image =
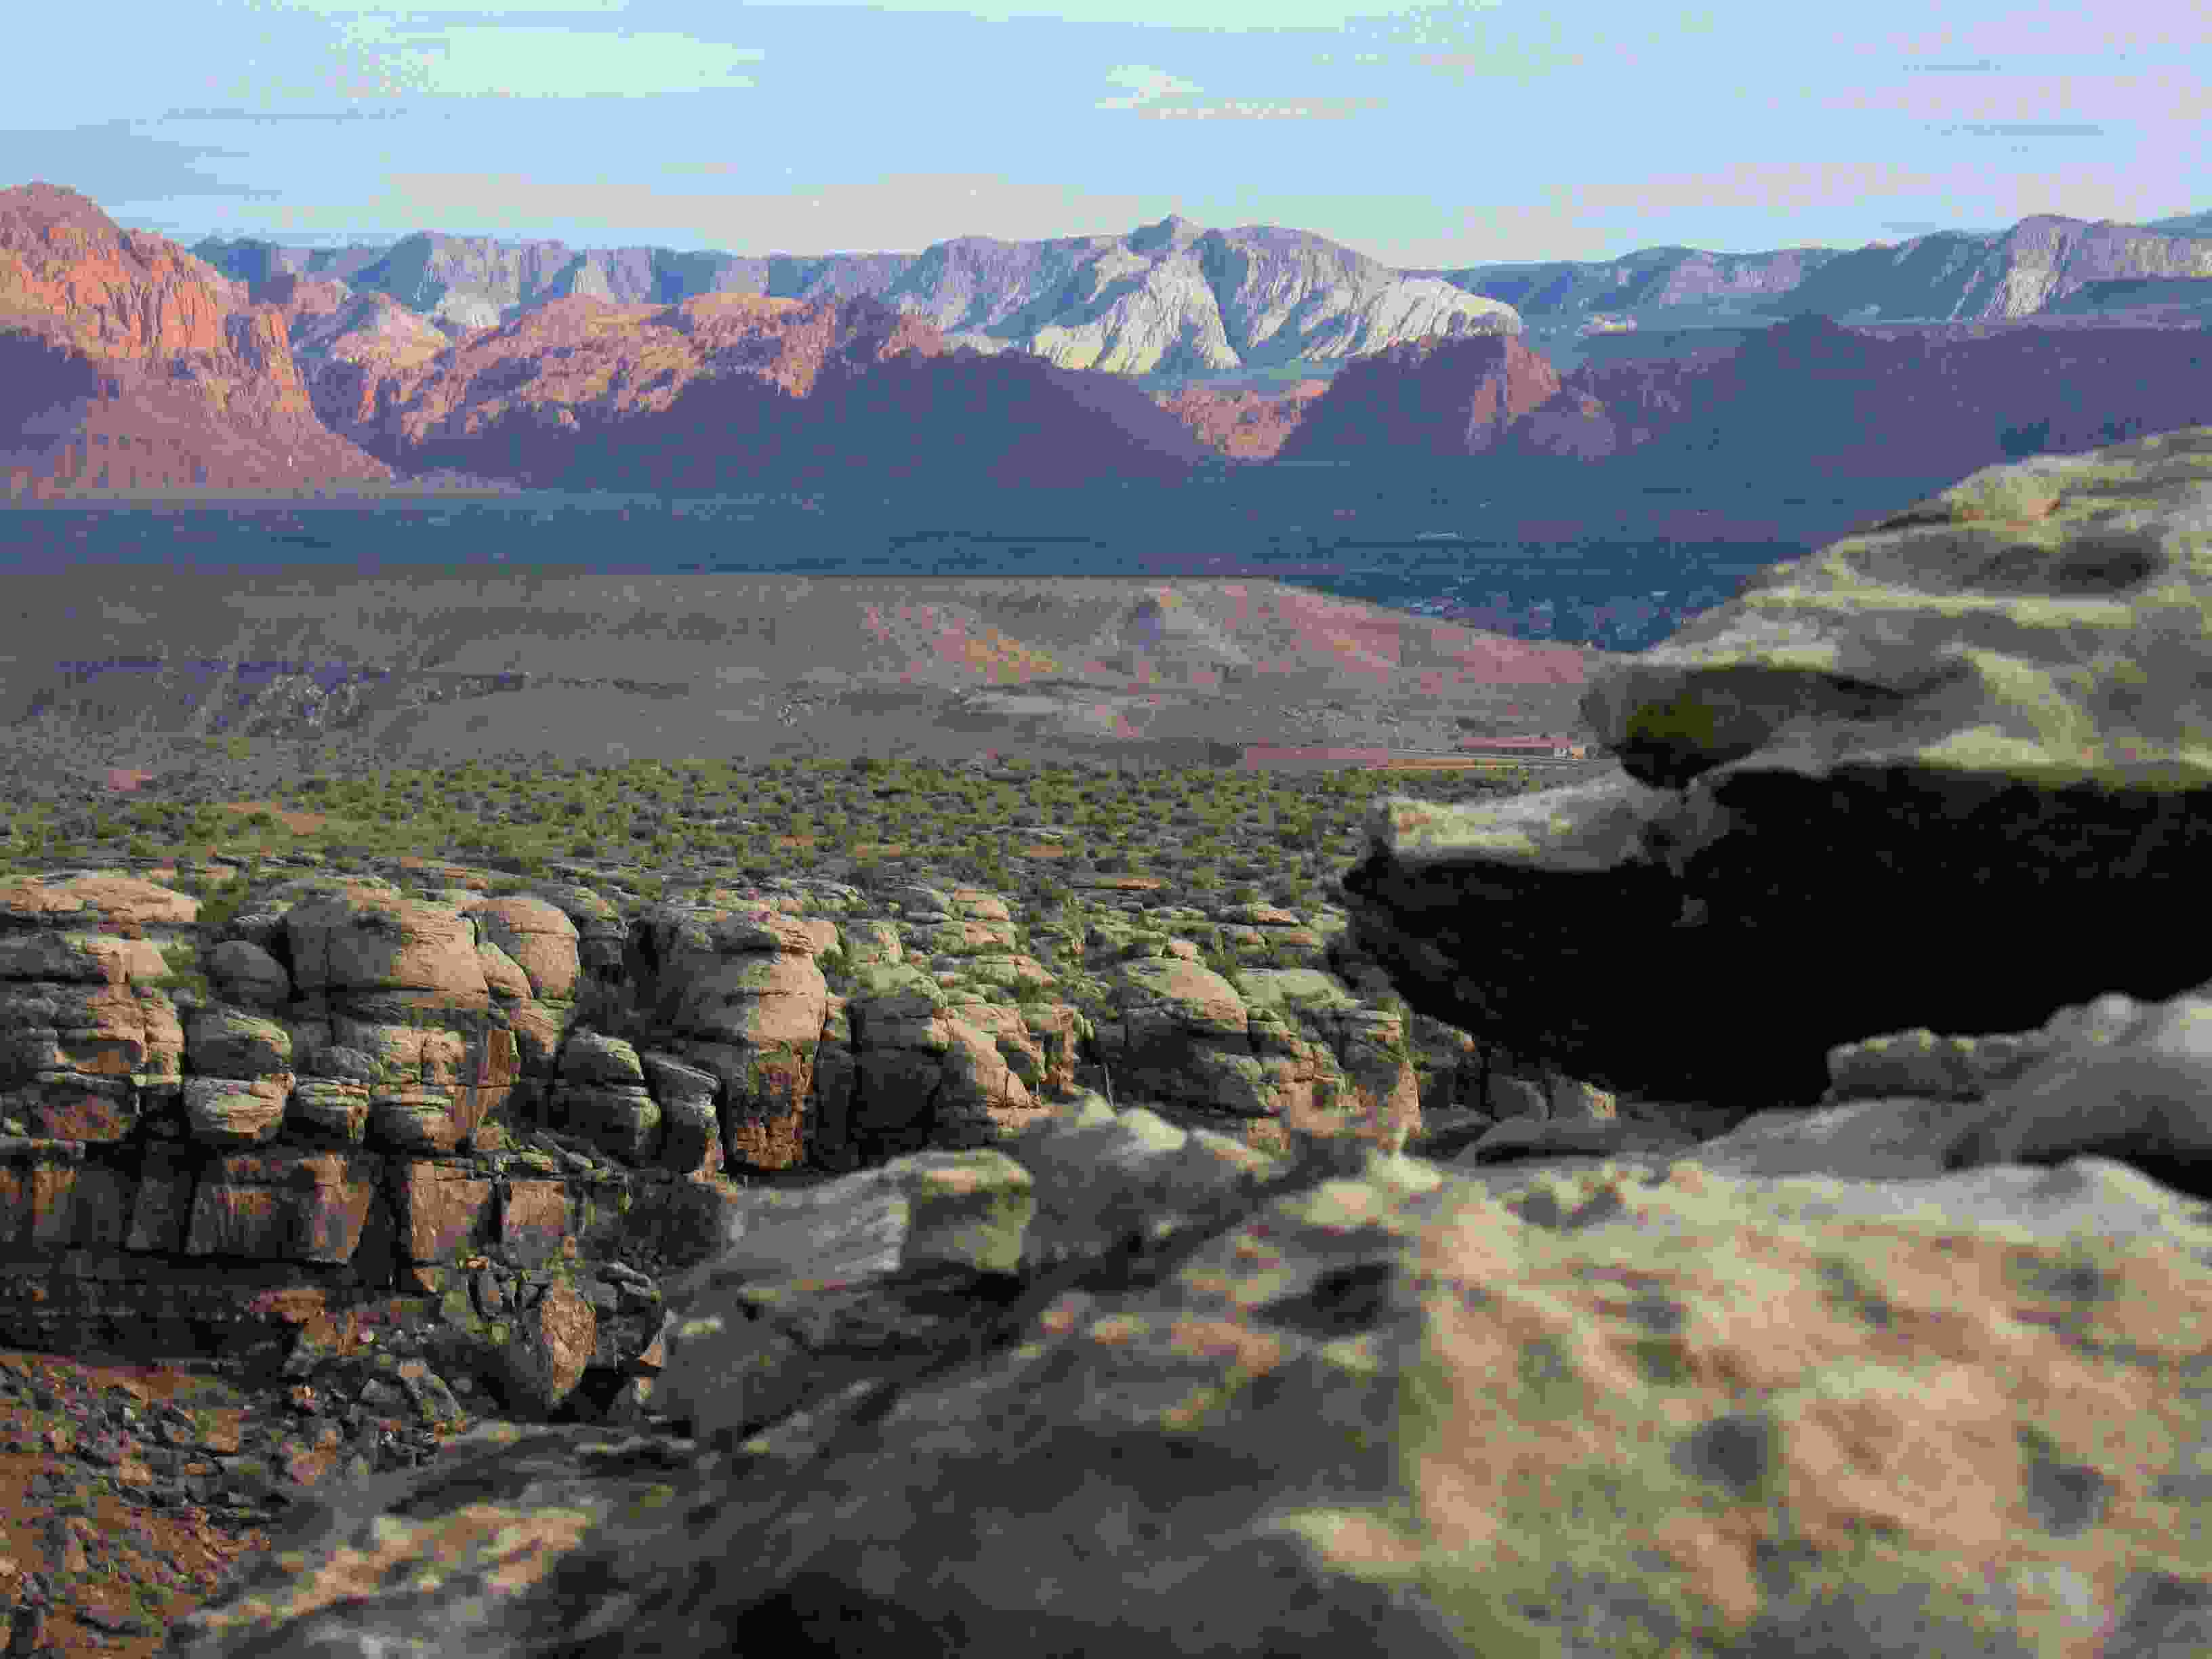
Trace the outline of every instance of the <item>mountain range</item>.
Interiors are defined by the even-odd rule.
[[[93,201],[67,188],[36,184],[0,192],[0,421],[10,496],[401,487],[441,473],[542,487],[712,495],[763,482],[1001,487],[1179,480],[1225,461],[1609,460],[1634,453],[1680,469],[1781,456],[1872,472],[1959,467],[2205,420],[2197,337],[2212,313],[2212,215],[2134,227],[2037,215],[2005,231],[1938,233],[1893,246],[1732,254],[1650,248],[1613,260],[1397,270],[1308,232],[1266,226],[1206,230],[1175,216],[1127,234],[1018,243],[959,237],[915,253],[744,256],[417,234],[389,245],[305,249],[254,240],[177,242],[117,227]]]
[[[1632,326],[1680,325],[1814,310],[1847,321],[2011,321],[2047,311],[2130,312],[2151,305],[2212,305],[2212,291],[2186,286],[2212,275],[2212,213],[2137,227],[2037,215],[2005,231],[1947,231],[1852,251],[1807,247],[1730,255],[1672,246],[1636,251],[1614,260],[1474,264],[1449,270],[1393,269],[1310,232],[1268,226],[1206,230],[1176,216],[1127,234],[1014,242],[969,235],[920,252],[750,256],[641,246],[581,250],[556,240],[507,241],[423,231],[391,243],[308,248],[252,239],[203,239],[190,250],[226,276],[251,286],[285,275],[342,283],[349,293],[384,295],[454,340],[562,297],[665,307],[702,295],[733,292],[807,301],[870,295],[935,325],[952,345],[1034,353],[1060,365],[1175,381],[1262,372],[1311,373],[1405,339],[1494,328],[1561,339],[1545,347],[1563,368],[1575,338]],[[2136,291],[2178,281],[2171,293]]]

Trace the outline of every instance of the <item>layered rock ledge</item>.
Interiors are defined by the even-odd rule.
[[[2212,841],[2212,725],[2203,684],[2212,573],[2212,429],[2192,428],[2087,453],[1994,467],[1798,562],[1770,568],[1735,601],[1604,673],[1583,708],[1622,768],[1615,777],[1485,805],[1447,806],[1395,796],[1376,805],[1371,853],[1345,880],[1355,939],[1417,1011],[1614,1090],[1747,1110],[1817,1099],[1826,1050],[1878,1031],[2015,1031],[2108,992],[2162,999],[2203,981],[2203,952],[2176,920],[2201,892]]]
[[[874,892],[820,879],[737,890],[702,884],[661,902],[559,879],[495,896],[488,872],[434,866],[379,875],[281,872],[226,899],[229,916],[203,926],[201,898],[143,875],[60,871],[0,888],[0,1334],[25,1347],[226,1353],[247,1364],[297,1364],[302,1349],[345,1350],[364,1322],[426,1316],[445,1331],[433,1358],[490,1383],[506,1410],[541,1416],[582,1389],[598,1411],[658,1366],[661,1274],[701,1261],[732,1198],[748,1187],[802,1187],[912,1154],[990,1146],[1072,1106],[1100,1085],[1269,1156],[1284,1151],[1291,1125],[1334,1125],[1401,1146],[1434,1131],[1462,1145],[1499,1118],[1608,1115],[1608,1097],[1404,1013],[1340,949],[1341,915],[1157,905],[1108,878],[1078,911],[1020,921],[997,894],[908,884]]]

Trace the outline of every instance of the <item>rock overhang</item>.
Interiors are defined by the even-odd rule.
[[[2212,852],[2212,712],[2200,690],[2212,642],[2212,428],[2191,428],[2089,453],[1993,467],[1798,562],[1769,568],[1741,596],[1661,646],[1610,667],[1585,697],[1584,712],[1622,768],[1612,776],[1488,805],[1449,806],[1391,796],[1372,809],[1370,854],[1345,878],[1357,942],[1391,971],[1411,1006],[1481,1036],[1503,1036],[1595,1083],[1663,1098],[1804,1105],[1822,1091],[1816,1054],[1869,1030],[2008,1030],[2037,1024],[2055,1000],[2174,995],[2201,981],[2202,967],[2172,915]]]

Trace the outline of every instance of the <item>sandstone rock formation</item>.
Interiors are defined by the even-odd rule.
[[[1682,247],[1641,249],[1613,260],[1485,264],[1438,273],[1461,286],[1511,305],[1527,319],[1579,323],[1584,319],[1692,307],[1722,300],[1754,303],[1790,295],[1826,264],[1843,256],[1838,250],[1809,247],[1738,254],[1717,253]]]
[[[1623,768],[1615,778],[1470,811],[1396,799],[1377,807],[1376,851],[1346,879],[1358,933],[1416,1008],[1480,1036],[1507,1034],[1580,1077],[1639,1093],[1753,1105],[1805,1103],[1820,1092],[1820,1054],[1874,1030],[2021,1030],[2064,1003],[2114,992],[2163,998],[2199,981],[2192,948],[2161,921],[2204,856],[2207,752],[2197,693],[2205,575],[2192,552],[2212,463],[2212,433],[2201,428],[1982,471],[1866,531],[1751,580],[1744,594],[1652,650],[1605,669],[1585,697],[1584,713]],[[1876,915],[1941,917],[1943,947],[1895,948]],[[1763,1065],[1691,1036],[1721,1011],[1771,1056]],[[1435,937],[1439,914],[1484,942],[1482,973]]]
[[[2203,331],[2150,327],[1876,330],[1846,326],[1812,313],[1747,334],[1735,348],[1584,364],[1564,374],[1517,338],[1417,343],[1365,357],[1339,373],[1321,398],[1268,411],[1284,431],[1274,452],[1282,459],[1492,453],[1504,459],[1555,456],[1595,463],[1640,451],[1639,462],[1691,489],[1711,468],[1888,477],[1962,473],[2021,454],[2084,448],[2144,431],[2173,429],[2212,419]],[[1205,436],[1203,404],[1177,408]]]
[[[1430,276],[1403,274],[1310,233],[1263,227],[1210,231],[1172,216],[1121,238],[1089,238],[1076,245],[1086,255],[1072,281],[1057,269],[1073,250],[1065,242],[1019,246],[1058,257],[1031,260],[1034,275],[980,306],[969,300],[955,322],[944,296],[923,312],[951,328],[1008,339],[1006,325],[1049,295],[1055,313],[1039,325],[1023,321],[1010,340],[1064,367],[1110,369],[1127,374],[1202,371],[1349,358],[1416,339],[1516,331],[1520,321],[1509,306]],[[888,298],[915,291],[919,270],[904,278]],[[984,245],[1003,260],[1003,244]]]
[[[2013,319],[2090,307],[2068,306],[2100,284],[2212,276],[2212,241],[2205,238],[2200,216],[2139,226],[2035,214],[2002,231],[1945,231],[1855,250],[1810,247],[1734,254],[1670,246],[1639,250],[1616,259],[1481,264],[1430,273],[1515,307],[1532,331],[1577,326],[1592,317],[1618,315],[1645,325],[1709,323],[1728,315],[1754,319],[1805,309],[1856,320],[1951,319]],[[2098,307],[2131,308],[2126,294],[2099,295]]]
[[[764,894],[707,889],[625,913],[593,889],[558,882],[495,898],[483,874],[458,868],[264,883],[217,929],[197,927],[198,899],[143,878],[86,872],[0,887],[0,1325],[15,1342],[62,1348],[142,1340],[275,1360],[306,1334],[404,1305],[444,1322],[430,1357],[486,1382],[526,1416],[650,1370],[656,1330],[619,1272],[696,1260],[696,1206],[720,1202],[737,1178],[814,1180],[902,1155],[996,1145],[1074,1094],[1079,1073],[1251,1145],[1280,1150],[1291,1125],[1340,1120],[1402,1145],[1423,1133],[1423,1112],[1462,1139],[1502,1116],[1603,1115],[1611,1099],[1425,1024],[1411,1031],[1376,988],[1358,995],[1328,966],[1360,977],[1327,927],[1262,905],[1203,912],[1154,907],[1108,878],[1084,922],[1024,929],[994,894],[912,886],[872,893],[822,881]],[[1194,934],[1241,964],[1230,977],[1203,964]]]
[[[2033,215],[2002,232],[1939,232],[1888,246],[1878,245],[1832,257],[1821,264],[1788,296],[1790,306],[1865,319],[2016,319],[2038,313],[2095,282],[2127,278],[2212,277],[2212,240],[2106,221],[2087,222],[2057,215]]]
[[[1497,451],[1499,454],[1569,459],[1586,462],[1603,461],[1650,439],[1653,428],[1627,424],[1618,411],[1596,397],[1570,385],[1513,423]]]
[[[331,430],[360,441],[373,440],[383,430],[401,387],[412,384],[452,343],[445,332],[388,296],[373,291],[356,294],[341,281],[305,279],[287,274],[269,279],[251,289],[257,299],[276,306],[286,319],[289,337],[318,415]]]
[[[19,408],[14,492],[357,480],[454,472],[542,485],[714,492],[779,472],[792,484],[847,482],[855,469],[920,484],[981,467],[999,487],[1066,484],[1106,476],[1170,478],[1202,457],[1498,453],[1600,461],[1666,440],[1669,465],[1692,469],[1717,449],[1872,473],[1963,471],[2010,454],[2074,447],[2212,418],[2166,328],[2049,331],[1974,340],[1783,330],[1703,361],[1592,364],[1563,378],[1520,340],[1516,304],[1570,331],[1595,314],[1631,321],[1711,306],[1987,320],[2058,314],[2126,283],[2212,281],[2212,242],[2041,216],[1999,235],[1925,238],[1898,248],[1723,256],[1662,248],[1610,263],[1471,267],[1446,275],[1395,271],[1310,234],[1261,227],[1211,232],[1175,217],[1125,235],[1015,244],[958,237],[919,254],[757,258],[419,234],[387,249],[284,250],[263,243],[205,243],[230,278],[161,239],[118,232],[86,198],[39,185],[6,194],[39,276],[13,278],[27,319],[0,338]],[[1322,396],[1143,398],[1122,376],[1359,358],[1359,371]]]
[[[955,236],[919,252],[750,256],[641,247],[580,250],[548,240],[511,242],[422,232],[385,249],[283,250],[262,242],[205,242],[198,251],[240,280],[261,281],[283,272],[338,277],[360,291],[381,293],[452,337],[507,325],[538,306],[576,296],[658,308],[704,295],[740,295],[831,303],[869,296],[936,327],[957,346],[1040,356],[1058,368],[1124,373],[1209,372],[1301,360],[1333,361],[1420,337],[1518,328],[1510,305],[1425,272],[1400,272],[1314,234],[1267,226],[1210,231],[1173,216],[1128,233],[1013,243],[981,236]]]
[[[801,1191],[738,1192],[691,1215],[690,1270],[664,1277],[659,1382],[597,1428],[488,1423],[414,1474],[333,1492],[223,1600],[172,1632],[177,1657],[412,1652],[569,1656],[805,1647],[852,1654],[1620,1655],[2182,1654],[2212,1637],[2212,1413],[2197,1377],[2212,1298],[2203,967],[2181,927],[2205,822],[2193,546],[2212,487],[2212,430],[1984,472],[1756,588],[1595,690],[1624,775],[1469,814],[1400,799],[1380,811],[1334,964],[1346,986],[1388,974],[1406,999],[1681,1096],[1622,1095],[1570,1121],[1498,1120],[1465,1141],[1319,1132],[1278,1151],[1086,1096],[963,1148],[919,1147]],[[1238,1074],[1234,1008],[1168,951],[1131,983],[1170,993],[1218,1079]],[[757,912],[707,926],[678,908],[622,935],[670,962],[725,939],[813,936]],[[137,940],[24,944],[40,970],[128,974]],[[240,1024],[202,1040],[231,1065],[288,1063],[270,1035]],[[590,1088],[636,1089],[619,1048],[575,1047]],[[650,998],[666,1042],[701,998]],[[1122,1043],[1165,1033],[1138,991]],[[813,981],[788,969],[787,998],[811,1009]]]
[[[1284,460],[1346,456],[1390,459],[1481,453],[1495,446],[1515,421],[1557,397],[1561,380],[1547,360],[1509,334],[1452,339],[1431,338],[1389,347],[1348,363],[1335,377],[1281,445],[1278,456]]]
[[[1707,390],[1730,354],[1716,350],[1672,357],[1584,364],[1562,376],[1560,394],[1534,410],[1510,428],[1502,449],[1505,453],[1584,453],[1598,459],[1647,444],[1711,406],[1713,400]]]
[[[596,298],[626,305],[706,293],[757,291],[733,260],[692,255],[684,275],[691,279],[675,295],[667,294],[669,273],[653,267],[668,262],[666,251],[634,247],[580,252],[557,240],[532,240],[514,242],[420,232],[400,240],[375,261],[354,271],[351,280],[357,288],[382,294],[455,339],[507,322],[537,303],[567,297]]]
[[[1207,449],[1237,460],[1261,461],[1275,459],[1287,438],[1308,415],[1314,402],[1328,391],[1328,381],[1311,379],[1278,389],[1236,388],[1191,386],[1176,392],[1154,394],[1156,402],[1186,424]]]
[[[811,301],[871,295],[935,324],[957,344],[1042,355],[1061,367],[1200,374],[1291,362],[1339,360],[1424,336],[1500,330],[1571,344],[1589,326],[1698,327],[1805,309],[1850,319],[2005,319],[2142,311],[2130,287],[2204,281],[2209,243],[2193,220],[2127,227],[2040,215],[2000,232],[1947,232],[1854,251],[1806,247],[1731,254],[1674,246],[1642,249],[1614,259],[1475,264],[1450,270],[1391,270],[1314,234],[1271,226],[1208,231],[1176,216],[1127,234],[1024,242],[958,235],[915,254],[741,255],[647,247],[574,249],[562,243],[419,233],[389,246],[297,248],[253,240],[202,241],[192,251],[235,280],[257,284],[283,275],[337,280],[389,298],[450,338],[508,322],[536,305],[574,295],[656,307],[707,294],[742,293]]]
[[[389,481],[392,470],[324,428],[315,416],[276,309],[250,303],[243,289],[164,238],[118,229],[94,204],[72,191],[38,183],[0,192],[0,425],[18,434],[1,459],[11,496],[65,495],[88,489],[156,489],[194,485],[302,489],[342,481]]]
[[[2138,434],[2179,429],[2212,421],[2212,346],[2201,330],[2025,327],[1966,338],[1847,328],[1810,313],[1755,336],[1694,376],[1660,375],[1682,386],[1682,415],[1656,434],[1650,462],[1659,466],[1725,453],[1735,465],[1790,465],[1850,477],[1964,472],[2025,454],[2081,450]],[[1608,377],[1618,386],[1625,364]]]
[[[304,246],[279,245],[264,239],[209,237],[191,244],[189,252],[233,281],[254,288],[285,276],[346,285],[356,273],[380,262],[388,254],[388,243]]]
[[[1326,1143],[1286,1167],[1255,1163],[1234,1143],[1094,1100],[988,1151],[916,1155],[805,1193],[733,1202],[720,1254],[673,1289],[655,1407],[598,1431],[485,1423],[416,1474],[333,1492],[222,1601],[173,1630],[173,1655],[434,1652],[582,1655],[777,1644],[856,1654],[1110,1654],[1141,1639],[1176,1653],[1610,1654],[1695,1640],[1714,1653],[2060,1650],[2102,1634],[2101,1654],[2183,1651],[2203,1634],[2212,1569],[2191,1528],[2212,1496],[2201,1468],[2212,1430],[2198,1396],[2170,1382],[2212,1300],[2211,1237],[2198,1207],[2107,1159],[1931,1175],[1927,1102],[1912,1103],[1922,1141],[1861,1150],[1865,1125],[1783,1113],[1687,1151],[1493,1167],[1477,1152],[1452,1166]]]
[[[1103,476],[1173,477],[1206,453],[1184,427],[1126,381],[1057,368],[1025,353],[994,356],[950,345],[935,326],[868,298],[806,301],[731,293],[692,297],[673,306],[626,306],[582,295],[548,301],[452,343],[389,301],[356,300],[324,318],[294,323],[315,378],[317,407],[332,427],[410,472],[445,467],[552,487],[735,494],[771,480],[815,480],[865,474],[927,483],[981,473],[1004,485],[1058,484]]]

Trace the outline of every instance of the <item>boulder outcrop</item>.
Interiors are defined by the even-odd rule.
[[[2212,1571],[2192,1528],[2212,1498],[2202,1391],[2176,1386],[2212,1301],[2212,1235],[2198,1206],[2113,1160],[1939,1172],[1941,1102],[1882,1101],[1754,1121],[1701,1146],[1499,1164],[1478,1148],[1449,1164],[1325,1140],[1287,1162],[1094,1099],[987,1151],[915,1154],[799,1194],[742,1194],[711,1261],[670,1285],[664,1368],[650,1406],[592,1430],[482,1423],[416,1473],[328,1490],[217,1604],[173,1627],[170,1654],[617,1653],[775,1644],[861,1654],[1111,1654],[1142,1639],[1177,1653],[1607,1654],[1680,1644],[1729,1656],[1808,1650],[1869,1659],[1899,1650],[2172,1652],[2203,1638]],[[1838,1088],[1877,1079],[1839,1061]]]
[[[1652,650],[1607,667],[1584,697],[1583,714],[1621,763],[1618,775],[1486,808],[1445,808],[1399,796],[1377,805],[1373,851],[1346,879],[1356,935],[1415,1008],[1473,1034],[1510,1039],[1579,1076],[1633,1094],[1744,1105],[1808,1103],[1821,1091],[1820,1056],[1871,1031],[2015,1031],[2105,993],[2166,998],[2202,981],[2198,953],[2168,921],[2178,896],[2195,890],[2212,833],[2212,767],[2198,692],[2207,579],[2199,549],[2212,477],[2212,432],[2201,428],[1986,470],[1817,554],[1752,577],[1741,595]],[[1934,937],[1907,947],[1880,917],[1941,919]],[[1718,1018],[1768,1056],[1747,1066],[1742,1047],[1697,1039]]]
[[[1086,1095],[969,1147],[921,1147],[799,1190],[750,1190],[692,1211],[689,1267],[663,1277],[659,1383],[591,1428],[484,1422],[422,1470],[319,1494],[281,1547],[171,1635],[176,1657],[459,1652],[508,1656],[814,1647],[848,1655],[1465,1655],[2076,1653],[2109,1659],[2201,1650],[2212,1630],[2212,1411],[2200,1376],[2212,1296],[2204,966],[2181,929],[2206,818],[2195,683],[2206,651],[2193,580],[2212,431],[1985,472],[1790,569],[1595,689],[1624,775],[1469,814],[1399,799],[1381,810],[1334,958],[1346,985],[1386,971],[1405,998],[1630,1080],[1713,1090],[1663,1103],[1626,1091],[1577,1116],[1402,1139],[1373,1107],[1298,1127],[1279,1150]],[[792,966],[699,983],[779,988],[803,1032],[816,998],[797,923],[736,912],[710,926],[678,911],[629,926],[623,949],[702,962],[738,942]],[[1155,954],[1121,1021],[1126,1063],[1174,1026],[1236,1079],[1237,1008]],[[22,947],[26,963],[127,975],[137,939]],[[712,991],[639,1005],[660,1042],[717,1018]],[[243,1024],[200,1040],[230,1065],[300,1063]],[[576,1048],[579,1082],[635,1089],[618,1048]]]
[[[698,1247],[696,1215],[748,1182],[803,1184],[908,1155],[995,1146],[1099,1082],[1267,1152],[1287,1146],[1293,1125],[1335,1121],[1403,1146],[1431,1127],[1464,1138],[1503,1116],[1605,1114],[1610,1099],[1401,1013],[1340,949],[1341,921],[1247,904],[1218,912],[1153,905],[1105,880],[1086,916],[1021,925],[1002,897],[977,890],[903,885],[871,893],[831,881],[740,892],[703,886],[652,905],[563,880],[493,896],[486,873],[454,867],[380,875],[294,872],[229,890],[226,919],[203,927],[198,897],[159,881],[115,872],[64,872],[0,886],[0,1329],[32,1347],[145,1346],[268,1363],[389,1314],[413,1313],[440,1328],[429,1356],[491,1386],[525,1416],[649,1372],[658,1326],[631,1289]]]

